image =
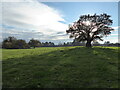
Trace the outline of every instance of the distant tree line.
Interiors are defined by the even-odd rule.
[[[29,40],[28,44],[25,40],[21,39],[18,39],[14,37],[10,36],[10,37],[4,39],[1,45],[3,47],[1,48],[10,49],[26,49],[38,47],[49,47],[54,46],[54,43],[52,42],[41,42],[38,40],[33,39]]]
[[[102,44],[101,44],[98,42],[93,42],[92,45],[95,46],[109,46],[120,47],[120,43],[111,43],[108,41],[106,41]],[[65,44],[65,41],[62,45],[62,43],[57,45],[58,46],[85,46],[86,44],[86,42],[66,42]]]
[[[41,42],[38,40],[33,39],[29,40],[28,44],[25,40],[21,39],[18,39],[14,37],[10,37],[12,36],[9,37],[4,39],[2,43],[0,45],[2,48],[7,49],[26,49],[38,47],[55,47],[70,46],[85,46],[86,42],[78,42],[74,40],[73,42],[68,42],[60,43],[57,45],[56,45],[52,42]],[[93,46],[118,46],[119,48],[120,44],[120,43],[110,43],[109,41],[105,41],[107,42],[104,42],[104,44],[99,44],[101,43],[95,42],[94,41]]]
[[[17,39],[14,37],[7,37],[9,38],[5,38],[2,43],[2,48],[9,49],[23,49],[30,48],[30,47],[26,42],[26,41],[21,39]]]

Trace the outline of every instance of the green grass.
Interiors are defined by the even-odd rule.
[[[116,47],[95,47],[91,48],[79,47],[40,47],[42,48],[28,49],[11,49],[13,50],[8,49],[4,49],[2,50],[3,54],[3,63],[2,61],[3,71],[3,88],[118,88],[118,48]]]

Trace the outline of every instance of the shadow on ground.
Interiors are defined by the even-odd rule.
[[[114,88],[118,87],[118,53],[116,50],[107,48],[92,48],[78,47],[76,48],[63,50],[59,50],[43,54],[27,56],[19,58],[12,58],[8,60],[3,61],[3,87],[5,88],[9,87],[18,88]]]

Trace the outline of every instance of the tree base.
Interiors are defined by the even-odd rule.
[[[86,45],[86,47],[92,47],[91,42],[87,42]]]

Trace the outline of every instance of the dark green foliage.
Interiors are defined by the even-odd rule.
[[[114,29],[109,26],[112,25],[113,22],[110,18],[111,16],[104,13],[105,14],[95,15],[97,14],[91,15],[84,15],[80,16],[79,20],[73,23],[75,24],[71,25],[70,25],[68,30],[65,31],[68,33],[70,33],[70,38],[74,38],[76,42],[86,41],[86,47],[91,47],[91,43],[92,41],[101,40],[101,41],[104,39],[101,39],[105,36],[109,35]]]
[[[27,48],[31,48],[30,47],[26,42],[25,40],[20,39],[16,41],[15,45],[16,47],[15,48],[23,49]]]
[[[15,44],[17,40],[15,37],[7,37],[9,38],[5,38],[2,43],[2,47],[5,48],[10,49],[15,47]]]
[[[32,47],[35,47],[33,48],[41,46],[41,42],[38,40],[31,39],[28,44]]]
[[[53,42],[44,42],[46,43],[42,42],[42,46],[48,47],[51,46],[55,46]]]
[[[7,37],[9,38],[5,38],[2,43],[2,48],[9,49],[23,49],[30,48],[28,44],[27,44],[25,40],[20,39],[18,40],[14,37]]]

